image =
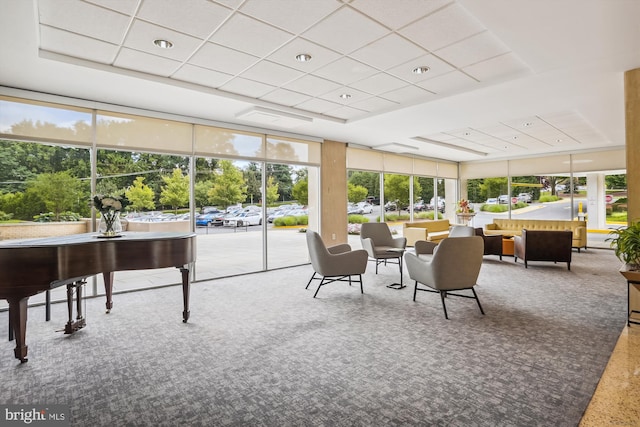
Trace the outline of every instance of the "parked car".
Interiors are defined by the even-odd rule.
[[[214,224],[215,218],[221,214],[220,212],[214,212],[216,213],[212,213],[200,214],[196,216],[196,226],[210,226]]]
[[[532,202],[532,198],[531,194],[527,193],[519,193],[517,197],[520,202],[530,203]]]
[[[415,203],[413,207],[414,211],[426,211],[427,209],[427,205],[423,200],[419,200],[419,201]]]
[[[485,202],[485,204],[491,205],[498,204],[498,199],[496,198],[488,198]]]
[[[398,210],[397,204],[398,203],[389,201],[390,202],[385,203],[384,207],[385,211],[394,211]]]
[[[356,205],[362,210],[362,214],[371,214],[373,211],[373,205],[367,202],[360,202]]]
[[[237,227],[244,226],[258,225],[262,225],[262,214],[258,211],[253,210],[249,211],[242,212],[234,216],[226,217],[223,224],[225,226]]]
[[[438,197],[437,208],[439,212],[444,213],[445,211],[445,202],[444,198],[440,197]],[[429,205],[428,204],[427,209],[431,210],[435,210],[434,205],[435,207],[435,198],[431,198]]]
[[[499,205],[500,204],[509,204],[510,202],[511,197],[508,195],[500,195],[498,198]]]
[[[363,213],[363,211],[358,205],[351,203],[350,202],[347,206],[347,214],[350,215],[359,215]]]

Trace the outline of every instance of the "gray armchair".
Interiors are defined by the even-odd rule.
[[[399,289],[404,287],[403,282],[403,255],[406,248],[407,239],[404,237],[393,237],[387,223],[363,223],[360,231],[361,242],[369,257],[376,261],[376,275],[378,272],[378,265],[382,263],[386,265],[387,261],[398,264],[400,271],[400,282],[389,285],[388,287]]]
[[[367,251],[361,249],[352,251],[350,245],[346,244],[340,244],[327,248],[319,234],[308,229],[306,233],[307,244],[311,262],[314,272],[305,289],[307,289],[313,280],[321,280],[313,296],[315,298],[320,288],[325,285],[337,281],[347,281],[351,287],[352,281],[360,282],[361,293],[363,293],[362,276],[366,270],[368,259]],[[357,280],[351,278],[357,275]],[[323,277],[316,277],[318,275]]]
[[[416,301],[417,290],[438,293],[441,297],[445,318],[448,319],[448,315],[445,302],[446,296],[456,296],[475,299],[482,314],[485,315],[474,288],[483,262],[483,239],[479,236],[472,237],[444,238],[433,252],[431,259],[422,259],[417,255],[410,253],[404,254],[410,278],[415,281],[413,300]],[[459,294],[451,291],[471,290],[473,295]],[[419,284],[426,286],[426,288],[420,288]]]

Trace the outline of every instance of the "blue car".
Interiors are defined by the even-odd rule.
[[[211,213],[201,214],[196,217],[196,226],[210,226],[214,224],[216,218],[221,216],[222,212],[209,212]]]

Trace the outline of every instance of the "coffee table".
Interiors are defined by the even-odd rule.
[[[502,239],[502,249],[503,255],[514,256],[514,237],[512,236],[503,236]]]

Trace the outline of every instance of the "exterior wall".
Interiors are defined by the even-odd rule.
[[[346,143],[332,141],[325,141],[322,145],[321,178],[321,216],[320,233],[326,245],[331,246],[341,243],[347,243],[348,236],[347,231],[347,184],[346,161]]]
[[[0,224],[0,240],[37,238],[44,237],[50,237],[74,234],[85,233],[91,231],[90,220],[86,219],[81,221],[44,223],[36,223],[32,222],[24,223]]]

